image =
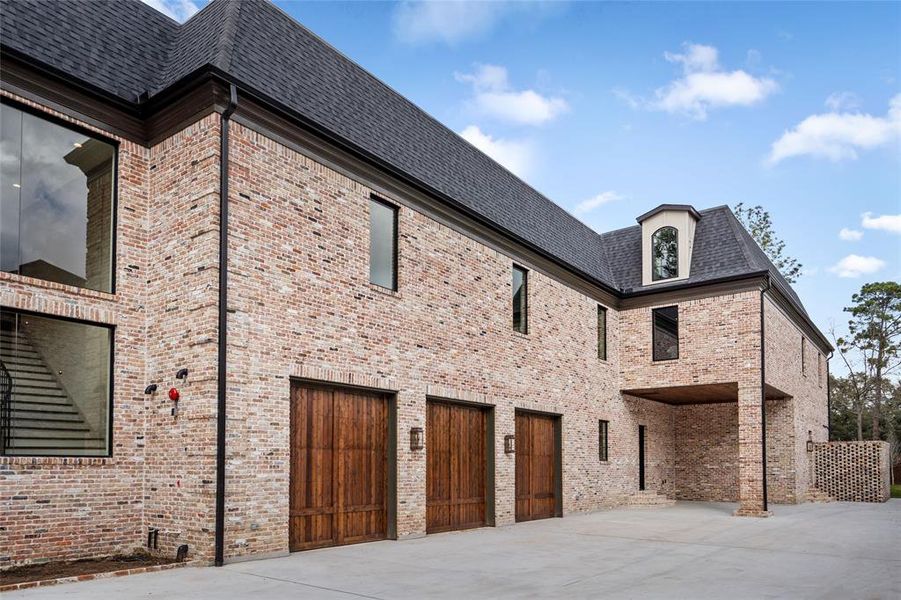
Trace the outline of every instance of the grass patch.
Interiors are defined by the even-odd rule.
[[[891,497],[894,498],[901,498],[901,484],[896,484],[891,486]]]

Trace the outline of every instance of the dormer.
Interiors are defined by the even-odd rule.
[[[642,251],[642,285],[645,286],[687,279],[690,275],[690,269],[696,225],[701,216],[691,205],[663,204],[636,218],[641,227]]]

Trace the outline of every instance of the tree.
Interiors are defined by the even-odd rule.
[[[786,280],[790,283],[795,283],[801,274],[802,264],[798,260],[785,254],[785,242],[775,234],[770,214],[761,206],[745,207],[743,203],[735,205],[734,214],[770,259]]]
[[[892,281],[865,284],[860,291],[852,296],[852,306],[843,309],[850,314],[847,338],[836,338],[836,348],[849,370],[849,376],[861,398],[866,398],[867,392],[872,391],[871,430],[872,439],[877,440],[881,439],[882,404],[892,388],[887,378],[901,368],[901,284]],[[860,369],[855,372],[855,364]]]

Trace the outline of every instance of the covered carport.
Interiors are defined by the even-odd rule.
[[[791,430],[791,405],[789,396],[773,386],[766,385],[766,406],[762,405],[760,392],[742,389],[737,381],[717,383],[628,389],[621,390],[624,394],[673,406],[673,451],[674,493],[677,500],[741,502],[737,515],[766,515],[770,499],[763,475],[770,454],[777,454],[777,464],[781,466],[792,459],[792,440],[782,443],[766,433],[767,425],[777,424],[780,435],[785,427]],[[779,481],[779,500],[784,496],[783,482]],[[772,483],[774,471],[767,468],[767,479]],[[767,440],[766,449],[762,441],[765,436]]]

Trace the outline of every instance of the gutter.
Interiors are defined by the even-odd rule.
[[[765,294],[771,289],[771,279],[769,273],[767,273],[766,280],[766,286],[760,291],[760,334],[761,338],[760,351],[761,407],[761,429],[762,437],[761,446],[762,480],[763,512],[768,511],[767,463],[766,444],[766,377],[765,328],[765,319],[764,312]]]
[[[225,499],[225,469],[227,362],[228,236],[228,208],[229,188],[228,184],[229,162],[229,121],[237,106],[238,101],[236,85],[231,84],[229,102],[221,116],[220,137],[220,213],[219,236],[219,262],[218,337],[217,400],[216,492],[215,507],[215,566],[222,566],[224,553]]]

